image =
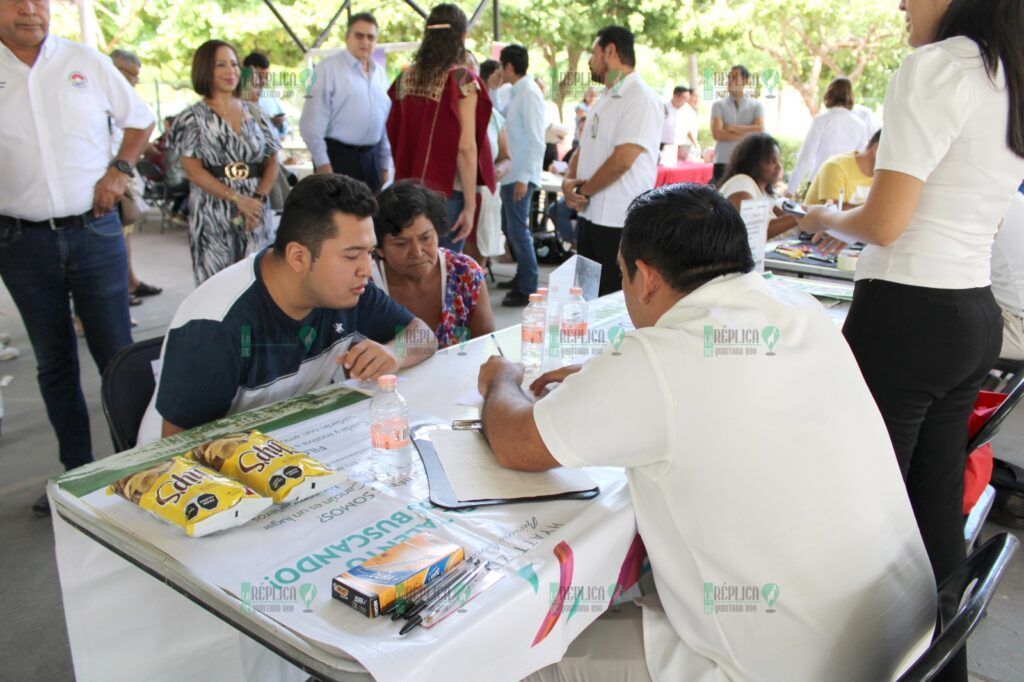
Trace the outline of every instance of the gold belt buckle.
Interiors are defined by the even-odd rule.
[[[249,164],[242,162],[234,162],[226,165],[225,164],[224,171],[226,178],[233,180],[246,180],[249,176]]]

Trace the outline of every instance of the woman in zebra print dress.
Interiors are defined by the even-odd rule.
[[[189,238],[195,281],[198,285],[221,270],[268,245],[272,237],[272,214],[267,198],[276,181],[279,143],[271,131],[269,122],[257,106],[241,100],[241,73],[236,51],[226,42],[211,40],[201,46],[194,56],[192,68],[193,88],[204,98],[175,117],[171,143],[181,158],[185,173],[192,185],[189,203]]]

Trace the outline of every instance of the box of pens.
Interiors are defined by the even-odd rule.
[[[460,565],[465,557],[464,548],[431,534],[423,532],[395,546],[338,576],[332,579],[332,596],[371,618],[393,610],[398,601],[416,590],[434,582]]]

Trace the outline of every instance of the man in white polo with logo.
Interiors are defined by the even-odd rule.
[[[0,181],[0,274],[20,313],[36,356],[40,391],[57,438],[61,464],[68,470],[92,461],[89,417],[79,380],[78,342],[72,324],[72,307],[81,320],[88,347],[100,373],[117,351],[131,342],[127,258],[122,227],[115,207],[125,191],[155,122],[152,115],[108,57],[89,47],[49,34],[50,0],[0,0],[0,160],[4,164]],[[111,160],[109,121],[125,132],[119,148]],[[32,507],[40,516],[50,513],[45,495]]]
[[[620,26],[609,26],[600,30],[592,46],[590,65],[593,79],[606,86],[586,117],[578,152],[573,157],[562,185],[566,203],[579,213],[577,221],[577,253],[602,265],[599,294],[603,295],[621,290],[621,278],[616,263],[619,241],[628,205],[638,195],[655,186],[661,132],[665,117],[665,110],[657,95],[635,71],[634,37],[630,31]]]
[[[885,426],[845,339],[817,301],[783,283],[766,281],[753,267],[744,224],[735,210],[709,186],[673,185],[647,192],[632,205],[623,230],[620,257],[626,306],[636,330],[628,333],[615,354],[607,352],[582,365],[542,375],[530,388],[541,395],[551,382],[565,381],[535,402],[520,389],[523,366],[493,357],[480,370],[483,430],[499,463],[513,469],[536,471],[557,467],[624,466],[639,530],[648,552],[657,592],[598,619],[572,643],[561,662],[538,672],[532,679],[710,681],[759,680],[794,682],[890,680],[928,646],[936,618],[936,586]]]

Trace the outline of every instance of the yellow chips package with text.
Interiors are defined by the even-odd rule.
[[[108,493],[115,493],[162,519],[183,529],[188,536],[199,537],[224,529],[241,525],[271,505],[273,500],[262,497],[244,485],[194,461],[177,456],[142,471],[123,477],[108,488]]]
[[[188,453],[189,457],[247,486],[279,503],[305,499],[345,480],[347,476],[343,473],[332,470],[307,454],[296,450],[282,442],[254,430],[246,432],[230,434],[195,447]]]

